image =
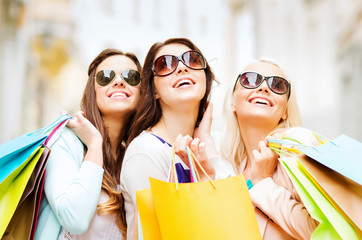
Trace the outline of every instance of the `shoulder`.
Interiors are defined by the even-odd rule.
[[[122,174],[127,171],[132,172],[136,170],[145,169],[145,172],[154,168],[165,170],[168,169],[169,161],[172,157],[172,153],[171,149],[168,144],[162,142],[155,136],[151,134],[146,132],[142,132],[139,136],[134,139],[129,145],[126,150],[122,165]]]
[[[84,155],[84,148],[83,144],[73,131],[67,127],[64,127],[60,133],[59,132],[60,135],[56,141],[52,144],[50,148],[51,150],[50,159],[58,158],[59,157],[64,158],[66,154],[67,155],[71,155],[73,159],[79,159],[81,163]]]
[[[285,137],[296,140],[298,142],[304,145],[310,145],[315,146],[320,144],[320,142],[317,136],[313,131],[306,128],[298,127],[288,128],[283,134],[283,137]]]
[[[272,178],[278,185],[282,186],[292,193],[294,193],[294,187],[292,182],[287,173],[284,169],[280,162],[278,162],[277,166]]]
[[[64,144],[70,146],[68,147],[77,148],[82,147],[83,149],[83,144],[81,141],[74,132],[70,128],[66,127],[64,127],[64,128],[60,134],[59,140],[54,143],[57,144]]]
[[[166,143],[163,143],[153,135],[144,131],[138,136],[133,140],[131,142],[127,148],[126,151],[124,159],[126,160],[127,159],[135,155],[144,154],[149,155],[158,154],[162,152],[169,151],[169,148]]]

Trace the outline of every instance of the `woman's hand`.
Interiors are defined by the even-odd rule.
[[[199,139],[197,138],[194,139],[189,136],[185,136],[179,135],[176,139],[174,146],[175,146],[175,152],[188,167],[190,167],[189,159],[187,154],[186,147],[187,146],[189,147],[194,154],[196,158],[200,163],[208,175],[213,179],[215,176],[215,172],[214,168],[208,159],[208,156],[206,152],[206,144]],[[202,180],[207,179],[207,178],[195,162],[196,171],[197,170]]]
[[[89,161],[99,165],[99,166],[103,167],[103,148],[102,150],[103,139],[100,133],[90,121],[85,117],[83,112],[81,111],[76,114],[74,118],[70,119],[67,124],[67,126],[74,131],[74,132],[79,138],[87,147],[87,151],[83,161]]]
[[[278,161],[278,154],[277,154],[272,150],[268,147],[266,141],[260,141],[259,144],[259,150],[253,150],[252,154],[253,154],[254,161],[252,165],[251,172],[251,176],[252,182],[254,185],[265,178],[270,177],[272,177],[275,171]]]
[[[100,133],[99,132],[91,122],[85,117],[84,112],[80,111],[75,114],[74,118],[73,118],[68,121],[67,126],[68,128],[72,129],[82,142],[86,145],[88,149],[93,147],[94,146],[102,146],[103,139]]]
[[[210,131],[212,123],[213,117],[212,119],[213,107],[212,103],[209,103],[209,104],[198,127],[198,128],[195,129],[193,137],[201,139],[201,141],[206,141],[210,139],[212,140],[210,133]]]
[[[205,143],[205,149],[208,159],[213,159],[218,156],[218,152],[216,148],[215,144],[210,134],[211,127],[213,118],[212,119],[213,108],[213,104],[211,103],[210,102],[206,110],[200,123],[198,128],[195,129],[194,134],[194,139],[198,138],[200,141]]]

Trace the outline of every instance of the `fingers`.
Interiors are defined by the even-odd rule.
[[[192,139],[189,135],[183,136],[181,135],[182,134],[178,135],[176,139],[174,144],[175,150],[176,153],[185,154],[186,154],[186,146],[188,146],[192,140]]]
[[[270,149],[267,145],[266,141],[261,141],[258,143],[259,149],[260,150],[255,150],[255,148],[252,152],[253,155],[255,160],[258,161],[260,160],[274,158],[275,156],[275,155],[274,151]]]
[[[205,111],[204,116],[206,116],[206,117],[205,121],[207,118],[207,120],[211,120],[212,122],[213,114],[213,105],[210,101],[207,108]],[[203,119],[204,121],[204,118]]]
[[[261,153],[257,150],[254,149],[252,152],[254,158],[257,162],[260,158],[261,160]]]
[[[276,167],[278,162],[276,154],[268,147],[265,141],[260,141],[258,144],[259,149],[258,150],[254,149],[252,152],[255,163],[252,166],[251,175],[254,183],[254,180],[256,183],[265,178],[273,176]]]
[[[186,146],[188,146],[192,140],[193,139],[189,136],[188,135],[184,136],[180,135],[178,135],[176,139],[174,144],[175,152],[188,167],[189,165],[188,157],[187,155]]]
[[[194,138],[199,138],[203,141],[205,141],[210,136],[210,132],[212,123],[213,113],[212,115],[213,110],[213,106],[210,102],[209,104],[198,127],[198,128],[195,129],[194,134]]]
[[[200,162],[205,162],[208,160],[206,150],[206,145],[203,141],[202,143],[199,138],[192,139],[189,135],[185,136],[179,135],[176,139],[174,146],[175,148],[175,152],[188,167],[189,165],[189,159],[186,148],[188,146],[195,156]]]
[[[83,111],[79,111],[75,114],[74,118],[69,119],[69,120],[66,126],[69,128],[73,129],[77,127],[83,123],[84,123],[85,119],[85,115]]]
[[[190,147],[191,151],[192,151],[197,159],[201,162],[207,161],[208,159],[207,153],[206,150],[206,144],[203,142],[199,140],[201,139],[196,138],[191,142]]]
[[[274,133],[270,135],[265,138],[265,139],[267,142],[271,139],[281,140],[282,139],[282,135],[279,133]]]
[[[196,139],[193,139],[190,145],[190,148],[192,152],[197,153],[199,152],[199,148],[200,140],[199,138],[194,138]]]
[[[259,145],[259,151],[261,152],[265,152],[267,150],[267,146],[265,141],[260,141],[258,145]]]
[[[68,128],[73,129],[77,126],[77,120],[75,118],[71,118],[71,120],[70,118],[66,125]]]

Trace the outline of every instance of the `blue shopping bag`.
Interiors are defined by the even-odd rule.
[[[17,138],[5,143],[0,146],[0,166],[1,170],[0,175],[0,183],[3,183],[4,180],[22,164],[26,161],[33,152],[43,143],[47,136],[46,134],[40,132],[39,134],[33,133],[29,134],[25,134]]]
[[[361,185],[362,185],[362,143],[359,142],[345,135],[341,135],[335,139],[327,142],[321,145],[310,148],[301,148],[300,150],[305,154],[315,160],[335,171],[352,180]]]

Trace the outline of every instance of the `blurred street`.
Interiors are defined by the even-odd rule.
[[[63,109],[72,114],[79,110],[80,99],[87,77],[87,67],[94,57],[105,48],[116,48],[126,52],[134,52],[142,63],[149,48],[155,41],[163,41],[171,37],[186,37],[192,40],[202,51],[213,69],[220,84],[214,86],[211,100],[214,104],[214,118],[213,129],[221,132],[223,125],[223,116],[222,111],[225,91],[233,84],[238,74],[246,64],[252,60],[265,56],[276,60],[285,71],[295,86],[299,105],[303,119],[304,127],[309,128],[329,138],[334,138],[343,133],[362,142],[362,80],[362,1],[356,0],[174,0],[0,0],[0,144],[27,132],[35,130],[48,124],[57,118]]]

